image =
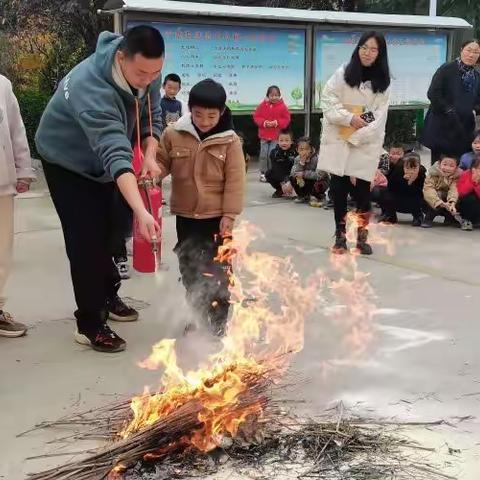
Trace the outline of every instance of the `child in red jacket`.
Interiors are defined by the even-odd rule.
[[[463,219],[462,226],[462,230],[472,231],[474,226],[480,226],[480,156],[477,155],[472,164],[471,168],[463,173],[459,179],[457,184],[457,188],[459,196],[457,207]]]
[[[277,146],[277,142],[280,131],[288,127],[291,120],[290,112],[281,97],[281,93],[278,86],[273,85],[268,88],[266,98],[257,108],[253,116],[255,122],[259,129],[259,136],[261,145],[259,158],[260,162],[260,180],[266,183],[265,172],[270,169],[269,160],[271,151]]]

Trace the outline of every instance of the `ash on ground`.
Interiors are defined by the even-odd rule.
[[[220,448],[208,454],[188,452],[167,457],[154,463],[140,462],[125,473],[125,480],[156,480],[204,478],[211,476],[226,478],[234,478],[227,472],[235,472],[237,478],[246,478],[254,480],[312,479],[345,480],[393,480],[432,480],[446,478],[428,461],[428,450],[401,435],[397,428],[369,425],[352,425],[345,421],[335,424],[323,424],[314,422],[268,430],[262,434],[262,440],[249,443],[244,440],[226,442],[227,448]]]

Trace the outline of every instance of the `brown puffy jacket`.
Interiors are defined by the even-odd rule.
[[[423,191],[425,201],[433,208],[439,207],[443,202],[452,203],[456,203],[458,200],[458,193],[456,184],[462,172],[459,168],[451,175],[447,177],[440,171],[440,162],[436,162],[428,171],[425,181]]]
[[[157,154],[157,161],[162,171],[162,177],[172,174],[172,188],[170,206],[172,214],[199,219],[225,216],[233,219],[242,212],[245,181],[245,161],[240,140],[233,130],[227,130],[213,135],[201,141],[192,123],[190,113],[166,129],[162,136]]]

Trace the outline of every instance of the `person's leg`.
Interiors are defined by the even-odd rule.
[[[422,228],[429,228],[433,227],[433,223],[436,216],[441,215],[440,210],[441,209],[435,209],[425,202],[424,205],[425,216],[421,225]]]
[[[460,198],[459,202],[457,207],[462,217],[463,218],[469,221],[473,224],[478,225],[480,222],[480,200],[475,193],[471,193],[464,197]]]
[[[282,190],[281,186],[281,182],[279,181],[278,180],[277,176],[274,171],[270,169],[266,172],[265,177],[268,183],[273,187],[275,191],[273,195],[275,197],[281,197],[283,193]]]
[[[358,178],[354,187],[352,194],[356,203],[357,208],[358,222],[359,222],[357,234],[357,247],[361,254],[368,255],[372,254],[372,247],[367,243],[368,237],[368,229],[371,207],[370,196],[371,198],[370,182]]]
[[[344,253],[347,251],[346,236],[347,201],[351,186],[350,178],[345,176],[341,177],[335,175],[331,175],[330,192],[330,196],[333,202],[335,223],[335,238],[336,236],[335,244],[333,248],[333,253]]]
[[[113,352],[125,349],[125,342],[117,336],[106,326],[107,312],[107,299],[113,290],[117,291],[120,282],[118,272],[113,263],[111,252],[109,229],[111,225],[111,204],[114,185],[97,183],[47,162],[43,162],[44,172],[53,202],[60,219],[64,236],[67,255],[69,259],[74,293],[78,309],[75,313],[79,335],[76,340],[83,343],[89,342],[94,349]]]
[[[442,151],[437,149],[432,149],[431,152],[431,165],[432,165],[438,161],[439,161],[442,154]]]
[[[412,222],[412,226],[418,227],[422,225],[423,219],[423,201],[422,197],[413,196],[408,196],[404,195],[399,197],[397,201],[397,211],[404,213],[411,214],[413,218]]]
[[[129,270],[126,243],[128,238],[132,237],[133,221],[133,213],[123,196],[115,185],[112,202],[111,247],[112,257],[122,279],[129,279]]]
[[[398,198],[387,188],[385,188],[380,191],[379,196],[379,202],[382,213],[381,221],[388,223],[397,223],[398,219],[397,218],[396,212],[399,211],[397,206]]]
[[[260,174],[264,175],[267,172],[268,168],[269,142],[265,140],[260,140],[260,147],[259,160]]]
[[[204,322],[210,320],[210,324],[216,333],[222,333],[228,314],[230,295],[228,288],[229,280],[228,272],[229,262],[220,263],[216,260],[218,249],[222,242],[219,233],[220,218],[197,220],[177,216],[177,234],[178,242],[175,248],[179,261],[179,267],[183,283],[186,289],[187,299]]]
[[[12,262],[14,230],[14,195],[7,195],[5,196],[0,196],[0,336],[9,337],[19,337],[25,334],[27,330],[27,326],[14,321],[12,317],[9,313],[3,311],[6,301],[4,294],[4,289],[9,276]]]
[[[308,200],[306,188],[306,183],[303,183],[302,179],[299,180],[295,177],[290,177],[290,182],[297,196],[295,200],[296,203],[306,203]]]
[[[267,153],[266,162],[267,170],[270,170],[272,167],[270,156],[271,152],[275,149],[278,143],[277,141],[270,141],[268,142]]]

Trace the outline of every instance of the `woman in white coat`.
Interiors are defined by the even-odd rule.
[[[368,255],[373,252],[367,241],[370,210],[370,184],[374,177],[383,146],[390,94],[390,77],[386,41],[382,34],[375,32],[369,32],[362,35],[353,53],[349,63],[339,68],[327,82],[322,93],[321,104],[323,112],[323,124],[318,169],[329,172],[331,176],[330,194],[334,204],[336,231],[336,238],[333,253],[347,253],[346,228],[347,200],[350,193],[356,203],[358,218],[357,247],[360,253]]]
[[[19,337],[26,333],[28,327],[13,320],[12,316],[3,310],[5,299],[2,294],[9,273],[12,260],[12,252],[14,233],[14,194],[28,191],[30,184],[34,177],[31,162],[31,158],[24,125],[21,116],[17,100],[13,92],[10,81],[0,74],[0,336],[9,337]]]

